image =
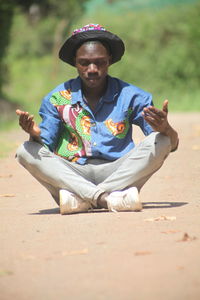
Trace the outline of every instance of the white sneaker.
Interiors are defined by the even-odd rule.
[[[106,197],[105,198],[107,202],[108,208],[111,211],[141,211],[142,209],[142,204],[140,200],[139,201],[139,196],[138,191],[136,187],[132,187],[128,189],[123,191],[116,191],[112,192]]]
[[[76,195],[66,190],[60,190],[59,192],[60,208],[60,212],[62,215],[65,214],[76,213],[80,212],[84,212],[88,211],[91,206],[89,202],[84,201]]]

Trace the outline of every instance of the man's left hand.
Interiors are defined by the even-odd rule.
[[[168,110],[168,100],[166,100],[163,102],[163,106],[162,110],[158,109],[157,108],[153,106],[145,107],[143,110],[142,114],[145,120],[150,124],[154,131],[164,133],[168,130],[169,126],[168,119],[167,120]]]
[[[142,114],[147,123],[150,124],[154,131],[160,132],[161,133],[169,137],[171,141],[171,148],[173,152],[177,149],[179,140],[177,132],[171,127],[168,121],[168,100],[163,101],[163,106],[162,110],[160,110],[153,106],[147,107],[144,108]]]

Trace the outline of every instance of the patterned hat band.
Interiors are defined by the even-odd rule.
[[[82,32],[93,30],[106,31],[106,29],[100,25],[98,24],[88,24],[84,26],[81,28],[75,29],[72,34],[73,35],[75,35]]]

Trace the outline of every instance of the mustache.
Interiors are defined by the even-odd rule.
[[[92,78],[99,77],[99,73],[97,72],[88,72],[87,75],[88,78]]]

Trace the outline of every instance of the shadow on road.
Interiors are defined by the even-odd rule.
[[[188,204],[188,202],[144,202],[146,203],[141,203],[143,204],[143,208],[146,209],[164,208],[169,208],[182,206]]]
[[[60,212],[59,208],[54,208],[50,209],[46,209],[40,210],[39,211],[34,213],[30,213],[29,215],[34,215],[49,214],[60,214]]]
[[[165,208],[169,208],[182,206],[188,204],[188,202],[147,202],[143,203],[143,208],[146,209],[152,209]],[[39,210],[39,212],[34,213],[30,213],[30,215],[37,215],[54,214],[60,214],[60,212],[59,208],[54,208],[50,209],[47,209]],[[108,210],[104,209],[94,209],[87,212],[82,212],[85,213],[104,213],[109,212]]]
[[[30,215],[36,215],[51,214],[60,214],[60,212],[59,208],[52,208],[54,209],[49,209],[39,210],[39,212],[33,213],[28,214]],[[92,209],[86,212],[83,212],[73,213],[73,215],[79,214],[90,213],[107,213],[109,212],[108,209]],[[69,215],[71,215],[70,213]]]

